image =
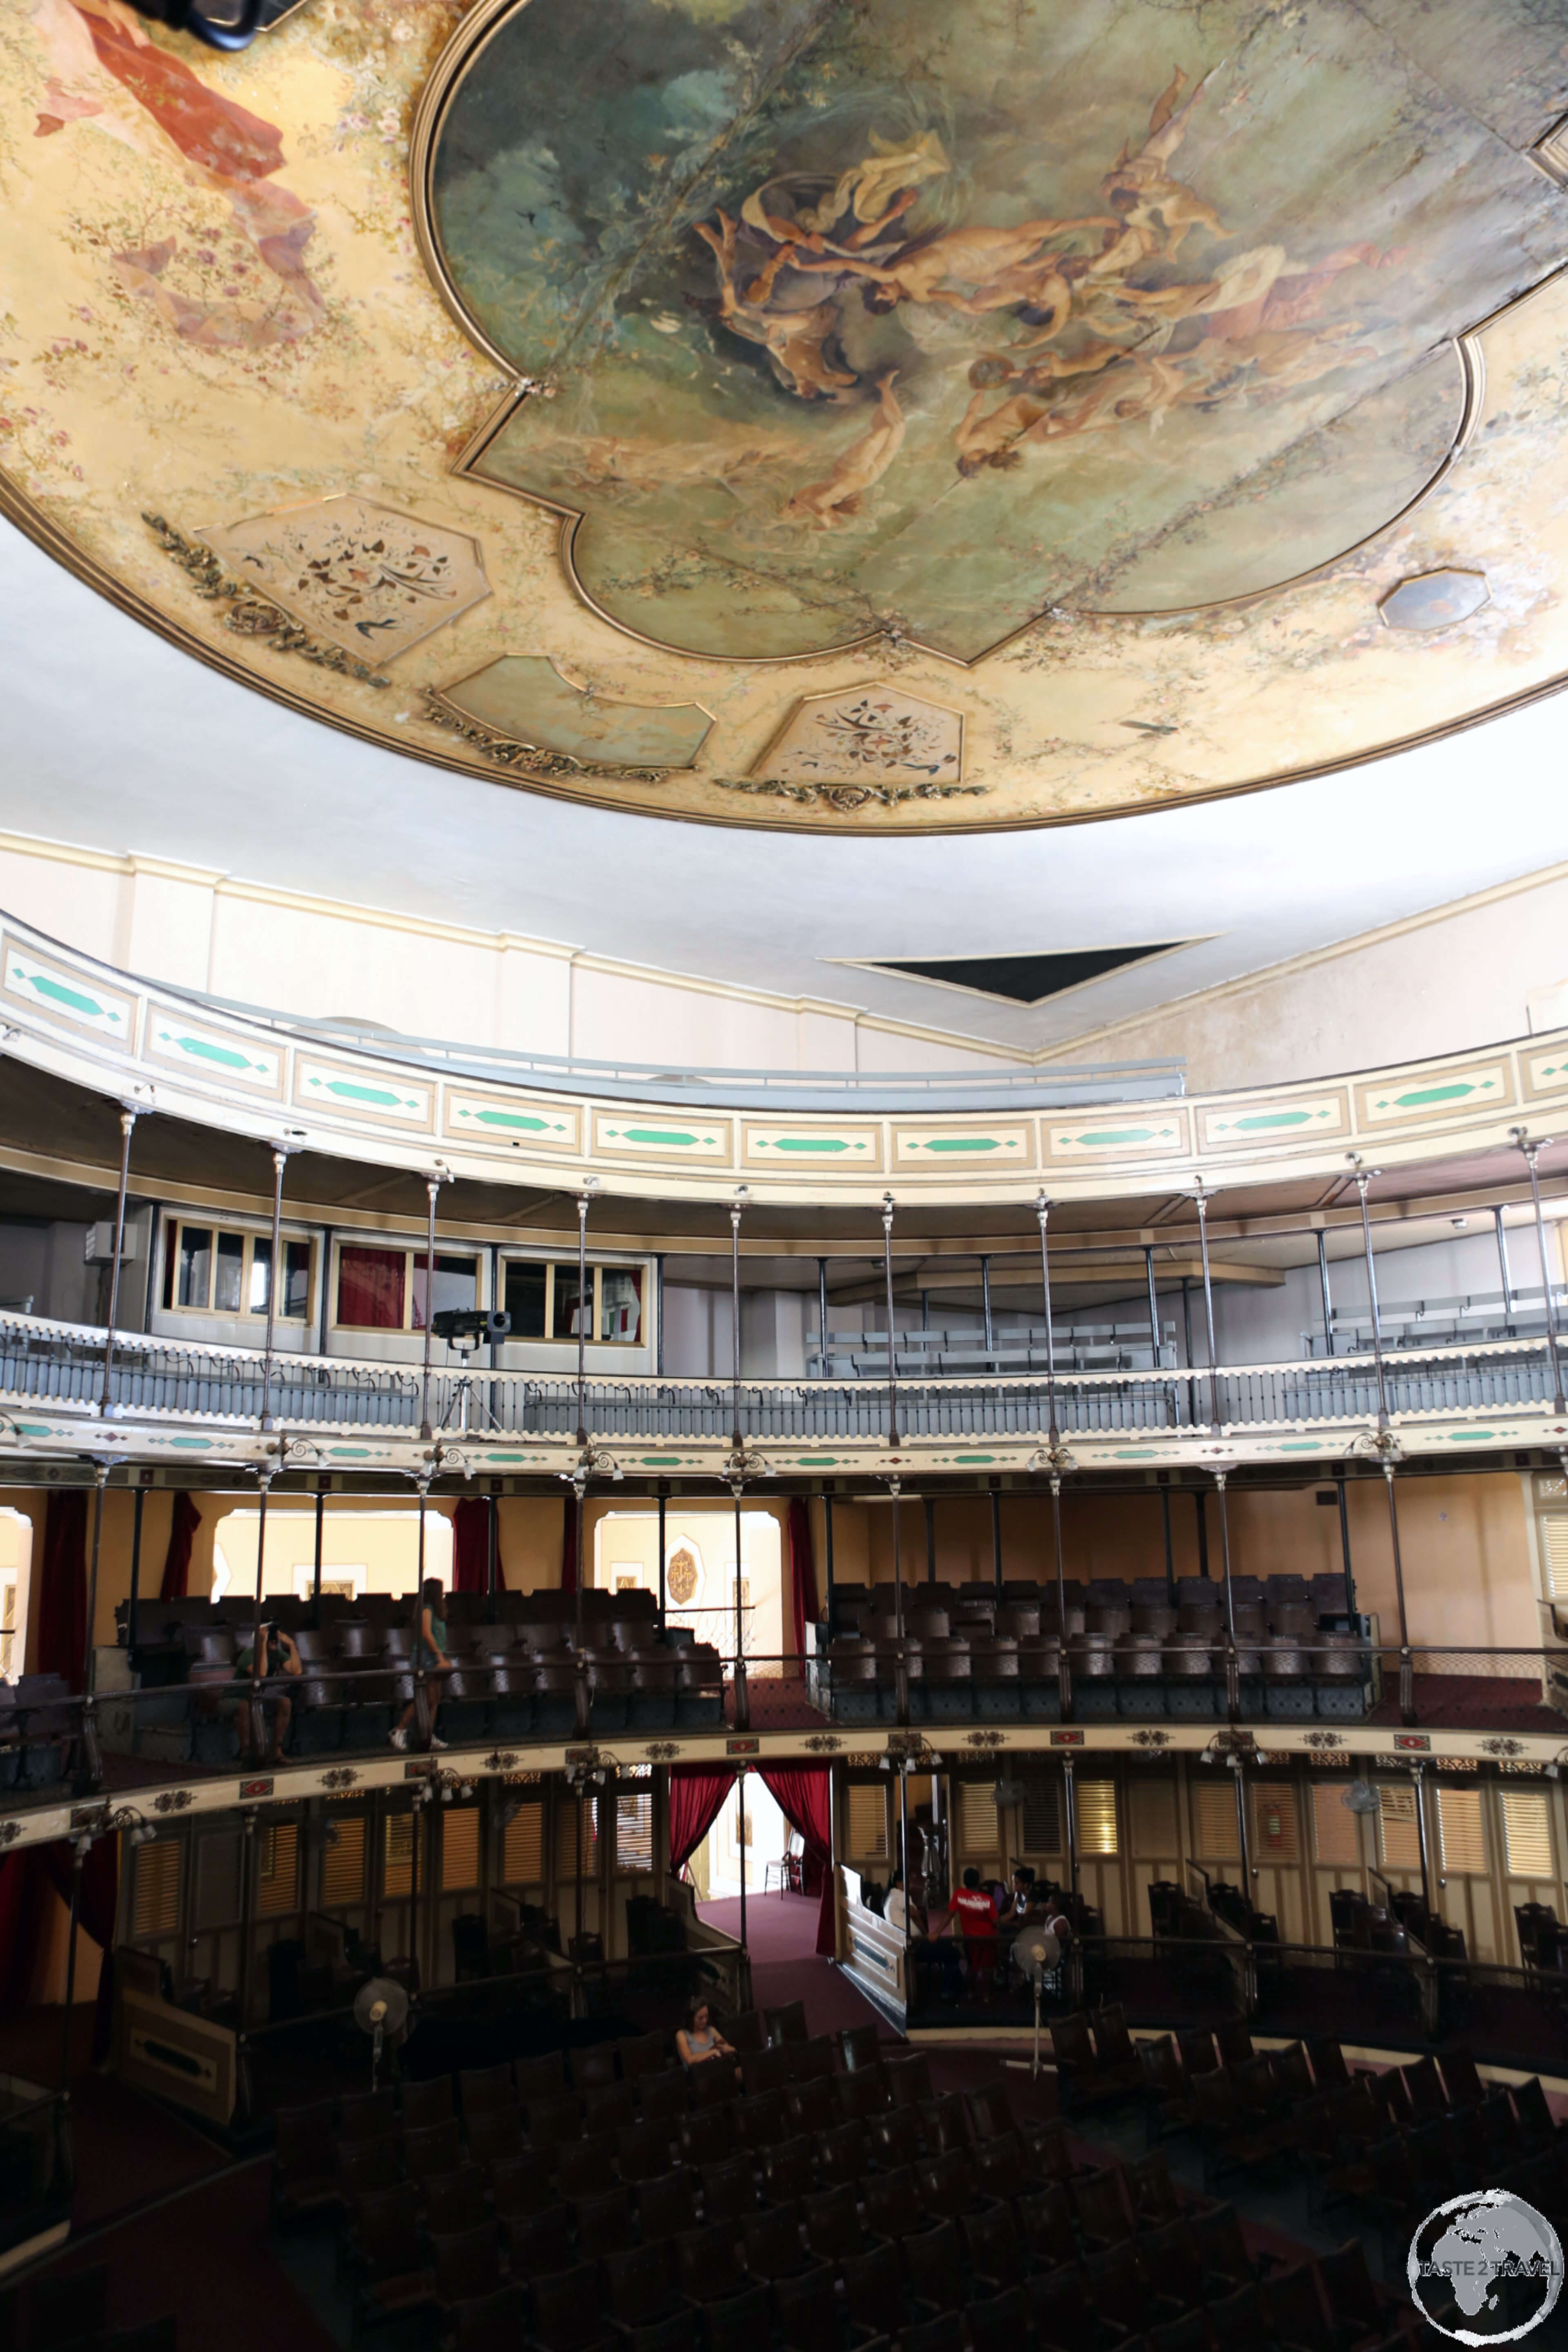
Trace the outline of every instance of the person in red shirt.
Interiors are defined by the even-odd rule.
[[[964,1949],[972,1986],[989,2002],[997,1962],[997,1913],[993,1896],[983,1888],[979,1870],[972,1865],[963,1872],[963,1885],[954,1890],[948,1906],[949,1920],[955,1923],[964,1940]]]

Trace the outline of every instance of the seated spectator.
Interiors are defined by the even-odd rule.
[[[706,1999],[697,1997],[689,2003],[685,2025],[676,2034],[677,2051],[682,2064],[689,2069],[700,2064],[727,2058],[733,2063],[736,2053],[711,2024],[710,2008]]]
[[[272,1746],[267,1760],[281,1764],[292,1714],[292,1700],[283,1688],[276,1686],[283,1676],[298,1677],[303,1669],[297,1645],[290,1634],[268,1622],[261,1626],[261,1690],[258,1705],[263,1727],[269,1709],[272,1717]],[[257,1651],[253,1643],[237,1652],[235,1661],[236,1678],[249,1678],[253,1673]]]
[[[1041,1923],[1045,1917],[1044,1899],[1037,1888],[1036,1874],[1032,1866],[1021,1863],[1015,1865],[1011,1878],[1011,1888],[1001,1913],[1002,1921],[1016,1927]]]

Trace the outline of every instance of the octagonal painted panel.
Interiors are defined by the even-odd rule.
[[[875,681],[865,688],[803,697],[752,773],[789,782],[856,785],[869,782],[958,782],[963,776],[963,723],[962,713],[915,695],[893,682]]]
[[[201,531],[203,541],[233,567],[239,580],[269,598],[311,632],[366,660],[388,662],[487,598],[490,592],[478,540],[354,494],[340,494]]]
[[[1489,602],[1489,591],[1485,573],[1478,571],[1442,568],[1405,579],[1380,601],[1379,612],[1385,625],[1402,630],[1428,631],[1447,626],[1472,616]]]

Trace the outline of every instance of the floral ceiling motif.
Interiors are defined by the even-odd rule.
[[[493,782],[703,821],[879,833],[1068,822],[1237,790],[1365,756],[1536,692],[1568,671],[1568,283],[1553,279],[1568,231],[1548,132],[1568,111],[1561,30],[1527,0],[1445,0],[1417,13],[1320,0],[1287,11],[1241,0],[1028,0],[1005,16],[928,0],[806,9],[800,0],[605,0],[587,21],[563,0],[385,0],[294,9],[249,52],[219,58],[106,0],[0,0],[0,203],[26,230],[0,239],[0,509],[119,604],[236,677],[374,741]],[[635,121],[607,65],[617,45],[647,64]]]

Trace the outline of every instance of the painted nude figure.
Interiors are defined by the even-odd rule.
[[[859,378],[832,366],[826,357],[825,345],[838,325],[837,307],[829,299],[806,310],[772,313],[750,307],[741,299],[734,284],[736,223],[721,210],[719,231],[704,222],[694,223],[696,232],[712,250],[719,268],[721,317],[732,332],[764,348],[791,391],[801,398],[837,398]]]
[[[1111,211],[1136,231],[1152,233],[1157,219],[1166,234],[1163,250],[1175,255],[1191,226],[1202,226],[1217,237],[1226,234],[1216,212],[1190,188],[1169,176],[1166,167],[1185,136],[1189,116],[1205,84],[1201,80],[1184,105],[1177,107],[1188,76],[1176,66],[1171,82],[1152,110],[1148,137],[1136,155],[1129,155],[1127,145],[1101,185],[1101,194]],[[1116,266],[1123,270],[1158,247],[1131,251],[1131,247]]]
[[[855,517],[862,510],[864,495],[890,467],[903,443],[907,425],[892,387],[898,371],[889,369],[878,379],[879,401],[875,418],[869,429],[839,457],[824,480],[806,486],[790,498],[781,511],[786,519],[811,521],[820,528],[833,528]]]

